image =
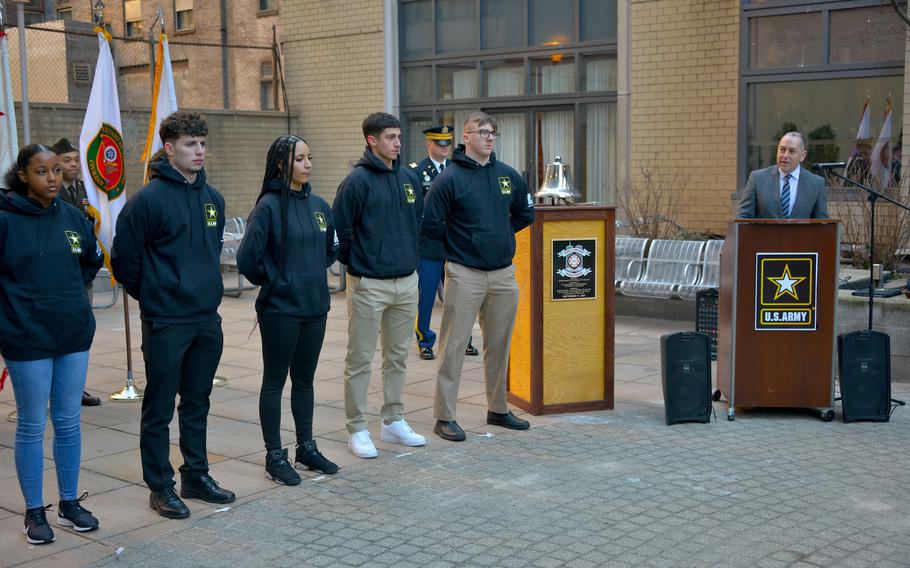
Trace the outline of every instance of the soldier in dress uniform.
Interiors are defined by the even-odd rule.
[[[443,269],[445,260],[444,243],[421,236],[419,242],[418,284],[419,292],[418,315],[416,323],[416,332],[421,359],[428,360],[436,358],[433,350],[437,335],[429,327],[437,289],[443,277]],[[420,180],[424,199],[437,175],[450,165],[449,154],[454,138],[453,126],[441,125],[422,130],[425,136],[428,156],[419,163],[410,163],[409,167],[417,173]],[[478,355],[478,351],[469,340],[466,350],[466,355]]]

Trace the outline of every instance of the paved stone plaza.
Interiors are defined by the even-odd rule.
[[[457,418],[470,434],[466,443],[443,442],[432,434],[432,402],[436,361],[421,361],[413,349],[406,392],[407,420],[429,440],[425,448],[404,448],[378,442],[378,409],[370,426],[381,455],[375,460],[359,460],[347,453],[342,378],[345,338],[345,305],[336,295],[317,381],[316,434],[321,450],[343,468],[334,476],[306,474],[300,487],[280,487],[263,478],[264,453],[258,422],[258,391],[261,367],[259,334],[253,330],[253,291],[237,299],[224,299],[225,352],[219,372],[229,383],[214,391],[208,440],[212,475],[239,496],[229,509],[188,500],[194,515],[186,521],[165,521],[147,508],[148,492],[142,484],[138,448],[139,403],[109,403],[83,411],[83,469],[79,486],[90,494],[83,504],[103,522],[99,531],[80,535],[55,526],[56,543],[38,547],[27,545],[21,532],[23,506],[13,463],[14,423],[0,422],[0,565],[5,566],[379,566],[910,566],[910,410],[899,407],[889,424],[859,423],[821,422],[813,411],[737,410],[736,422],[725,420],[725,403],[714,403],[719,419],[709,424],[664,425],[660,383],[659,336],[684,327],[678,322],[619,317],[616,328],[616,409],[611,411],[530,418],[534,427],[526,433],[486,426],[480,360],[467,358]],[[99,329],[92,352],[88,389],[99,396],[121,388],[126,375],[121,303],[96,313]],[[46,502],[55,504],[48,517],[56,517],[56,493],[49,428],[45,470]],[[140,386],[144,384],[136,305],[131,301],[135,367]],[[282,419],[285,442],[293,449],[292,419],[287,404]],[[0,412],[4,418],[14,409],[10,388],[0,393]],[[369,400],[377,410],[381,399],[377,361]],[[894,383],[895,397],[910,399],[910,383]],[[172,461],[179,466],[176,420],[172,426]]]

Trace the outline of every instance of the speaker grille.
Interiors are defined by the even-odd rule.
[[[711,341],[709,335],[702,333],[680,332],[664,335],[661,339],[662,367],[662,383],[667,425],[682,422],[700,422],[705,423],[710,421],[711,403],[710,391],[711,383]]]
[[[838,338],[838,354],[839,382],[842,400],[843,418],[846,423],[860,420],[888,422],[890,410],[890,339],[887,334],[867,330],[842,334]]]

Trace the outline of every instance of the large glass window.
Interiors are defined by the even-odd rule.
[[[474,50],[476,43],[477,25],[476,4],[475,0],[436,0],[436,27],[437,49],[439,53]]]
[[[747,123],[747,160],[750,171],[776,164],[776,145],[784,133],[794,130],[801,132],[808,137],[808,154],[805,163],[847,161],[853,152],[855,143],[866,160],[882,130],[888,97],[892,96],[891,134],[890,147],[898,144],[903,104],[902,76],[761,83],[751,85],[748,90],[748,106],[751,110]],[[870,107],[868,132],[858,133],[867,96]]]
[[[523,29],[524,25],[523,10],[524,0],[485,0],[482,4],[482,47],[486,49],[509,48],[522,46],[524,42],[524,36]]]
[[[900,21],[892,11],[864,8],[832,11],[830,21],[830,42],[829,55],[831,63],[845,63],[874,62],[894,60],[897,54],[903,51],[906,32]]]
[[[808,137],[808,154],[805,163],[843,161],[870,169],[877,158],[882,161],[884,168],[890,168],[893,160],[889,151],[899,144],[903,119],[905,32],[890,6],[875,0],[857,0],[785,6],[753,1],[742,7],[748,33],[743,42],[750,65],[743,71],[745,131],[739,183],[742,188],[750,171],[772,165],[776,162],[776,145],[782,134],[794,129]],[[867,103],[869,109],[867,122],[861,121]]]
[[[193,0],[175,0],[174,9],[175,7],[175,26],[177,31],[189,31],[194,29],[194,11]]]
[[[124,9],[125,31],[127,37],[138,37],[142,35],[142,28],[141,5],[140,0],[125,0],[123,5]]]
[[[586,169],[581,173],[576,175],[576,185],[585,190],[587,200],[602,203],[607,202],[609,192],[615,181],[616,161],[616,106],[613,102],[584,105],[583,120],[583,139]]]
[[[824,62],[824,37],[821,12],[761,17],[750,20],[750,64],[751,68],[802,67],[820,65]]]
[[[527,120],[526,113],[518,112],[495,113],[500,135],[494,145],[494,149],[497,159],[521,171],[525,169],[527,137],[526,126]],[[537,188],[531,188],[532,192]]]
[[[545,59],[534,59],[531,63],[531,76],[532,92],[536,94],[545,95],[575,92],[575,66],[574,59],[560,55],[555,55]]]
[[[485,93],[487,97],[519,96],[525,94],[525,67],[522,60],[512,60],[508,61],[483,63],[484,75]]]
[[[433,99],[433,72],[432,67],[426,66],[420,67],[411,67],[402,69],[401,75],[402,93],[403,100],[407,102],[420,101],[427,101]]]
[[[428,55],[432,54],[433,49],[432,18],[432,6],[429,0],[421,0],[402,4],[401,8],[402,52],[402,57],[412,57]]]
[[[404,120],[404,144],[403,152],[406,163],[419,163],[427,154],[423,130],[434,126],[431,114],[423,113],[413,113],[406,116]]]
[[[580,26],[581,41],[602,40],[610,40],[615,41],[617,37],[617,0],[580,0],[581,11]]]
[[[574,112],[570,110],[557,110],[555,111],[543,111],[535,113],[535,136],[536,142],[535,155],[537,159],[537,175],[535,187],[540,185],[543,181],[547,164],[553,162],[558,155],[564,163],[574,164]]]
[[[497,158],[521,172],[534,192],[546,165],[558,154],[571,167],[576,183],[590,201],[610,202],[616,175],[617,0],[399,0],[400,100],[405,143],[404,155],[411,161],[421,160],[425,152],[422,130],[432,125],[453,125],[456,144],[461,143],[464,118],[471,112],[482,109],[497,118],[501,136],[495,143]]]
[[[582,81],[582,90],[587,91],[612,91],[617,89],[617,61],[615,56],[601,55],[593,55],[584,58]]]
[[[454,99],[463,99],[476,98],[478,94],[477,69],[474,63],[464,64],[441,65],[437,66],[438,93],[438,97],[443,100]]]
[[[574,8],[575,4],[574,0],[529,0],[530,40],[530,45],[565,45],[574,42],[574,23],[575,19]]]

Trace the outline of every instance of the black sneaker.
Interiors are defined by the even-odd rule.
[[[39,545],[53,542],[55,538],[53,531],[49,525],[46,518],[45,511],[49,506],[32,508],[26,510],[23,532],[26,536],[26,539],[29,544]]]
[[[288,453],[287,449],[280,449],[267,452],[266,461],[265,472],[265,477],[283,485],[296,485],[300,484],[301,480],[300,476],[295,472],[288,459]]]
[[[298,446],[296,450],[295,467],[302,469],[314,470],[324,474],[335,474],[339,469],[337,465],[329,460],[319,451],[315,440],[309,440]]]
[[[58,525],[70,527],[79,532],[85,532],[94,530],[98,528],[100,523],[91,513],[79,504],[87,496],[87,492],[80,497],[74,500],[60,500],[58,507]]]

